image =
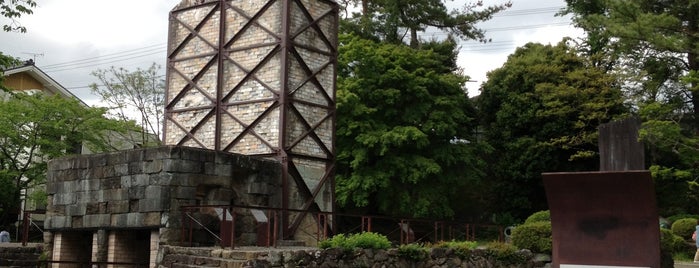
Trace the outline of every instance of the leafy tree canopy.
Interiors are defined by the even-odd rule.
[[[105,109],[87,107],[73,99],[67,99],[57,95],[49,96],[42,94],[29,95],[22,93],[14,93],[6,100],[0,101],[0,177],[2,188],[0,196],[3,212],[6,213],[18,208],[21,189],[40,184],[45,181],[47,162],[51,159],[75,153],[82,146],[89,146],[91,150],[97,152],[111,150],[106,132],[123,132],[134,127],[126,123],[104,118]]]
[[[614,69],[627,75],[624,85],[633,101],[639,103],[680,101],[693,113],[687,118],[695,128],[699,127],[699,108],[699,88],[697,72],[699,71],[699,49],[696,45],[699,41],[699,1],[692,0],[684,1],[660,1],[646,0],[638,1],[604,0],[585,1],[579,0],[567,0],[567,7],[562,13],[572,14],[574,22],[588,33],[586,40],[590,53],[602,53],[609,70]]]
[[[94,83],[89,86],[93,93],[102,98],[102,103],[106,104],[109,116],[124,121],[135,120],[141,128],[138,135],[128,135],[133,138],[133,143],[147,146],[160,144],[160,135],[162,127],[163,110],[162,106],[164,102],[165,88],[163,76],[159,74],[160,66],[153,63],[147,70],[138,68],[135,72],[126,69],[112,67],[105,70],[98,70],[91,73],[100,81],[100,85]]]
[[[598,170],[597,139],[598,126],[626,113],[620,89],[615,84],[615,79],[601,70],[595,67],[564,41],[555,46],[530,43],[516,50],[503,66],[489,73],[488,80],[483,86],[477,104],[482,120],[483,136],[494,149],[493,153],[484,155],[489,164],[488,176],[492,192],[486,195],[491,197],[496,210],[501,209],[521,218],[534,211],[546,209],[541,177],[541,172]]]
[[[406,46],[374,42],[351,35],[342,35],[341,40],[337,100],[337,146],[338,150],[337,197],[339,203],[346,206],[367,207],[374,213],[382,213],[397,216],[432,217],[450,217],[454,215],[455,200],[468,189],[468,184],[477,181],[481,162],[475,152],[479,146],[474,141],[472,134],[474,128],[473,111],[463,87],[467,77],[457,74],[454,59],[456,43],[450,40],[425,44],[424,49],[415,50]]]
[[[660,210],[664,215],[692,212],[699,193],[699,171],[696,167],[699,162],[698,140],[696,134],[699,126],[699,52],[699,0],[678,1],[658,1],[644,0],[640,1],[598,0],[591,1],[567,0],[568,7],[562,12],[573,14],[574,22],[588,33],[584,40],[589,52],[606,65],[606,69],[622,75],[621,81],[628,99],[642,120],[642,128],[639,134],[647,149],[647,162],[655,180]]]
[[[25,15],[29,15],[33,13],[33,8],[37,6],[37,2],[33,0],[0,0],[0,15],[9,19],[10,19],[10,22],[3,25],[3,31],[13,31],[26,32],[26,27],[19,24],[18,19]]]
[[[416,48],[420,42],[418,34],[429,27],[433,27],[465,40],[471,39],[486,42],[485,31],[476,27],[477,23],[490,19],[494,14],[511,6],[510,2],[498,5],[484,6],[482,1],[467,4],[460,10],[447,8],[445,1],[439,0],[360,0],[355,1],[348,1],[344,4],[361,3],[362,7],[361,13],[355,13],[352,18],[343,21],[342,32],[352,33],[365,38],[384,41],[396,44],[405,42],[404,38],[408,36],[411,47]]]

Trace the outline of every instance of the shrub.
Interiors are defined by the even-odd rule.
[[[687,243],[685,241],[681,236],[675,235],[670,229],[660,228],[660,238],[661,246],[660,244],[661,256],[661,267],[665,268],[669,268],[674,267],[674,261],[690,261],[694,254],[695,249],[694,246]]]
[[[697,219],[691,218],[686,218],[682,219],[679,219],[673,222],[671,226],[671,229],[672,233],[685,239],[691,239],[692,234],[695,230],[695,226],[697,225]]]
[[[391,243],[386,236],[377,233],[369,232],[364,232],[351,235],[347,238],[347,242],[355,248],[372,249],[387,249],[391,247]]]
[[[351,250],[354,247],[350,247],[347,242],[347,237],[343,234],[338,234],[329,239],[323,240],[319,242],[318,246],[323,249],[332,248],[339,248],[347,250]]]
[[[496,260],[500,262],[504,265],[513,265],[526,263],[528,257],[518,251],[518,250],[514,245],[498,242],[492,242],[488,244],[487,243],[486,248],[487,254],[491,256]]]
[[[667,251],[672,254],[679,253],[687,250],[688,246],[683,238],[675,234],[669,229],[660,229],[660,235],[661,249]]]
[[[478,243],[474,241],[442,241],[434,245],[434,247],[441,248],[448,248],[453,249],[456,255],[461,258],[465,258],[469,257],[471,250],[475,249],[478,245]]]
[[[340,234],[336,235],[331,238],[319,242],[318,246],[323,249],[332,248],[340,248],[346,250],[354,250],[355,248],[374,249],[388,249],[391,245],[391,244],[387,237],[380,234],[369,232],[363,232],[361,233],[354,234],[347,236]]]
[[[549,222],[551,221],[550,212],[549,210],[543,210],[545,211],[540,211],[536,212],[531,215],[525,220],[524,224],[527,224],[537,222]]]
[[[403,258],[414,261],[422,261],[428,258],[429,254],[429,249],[425,247],[421,244],[415,243],[411,243],[409,244],[401,245],[398,249],[398,255]]]
[[[542,253],[551,254],[552,250],[552,238],[551,223],[544,221],[525,224],[516,227],[512,232],[511,240],[514,246],[523,249],[528,249],[536,253]]]
[[[690,218],[699,219],[699,215],[691,214],[677,214],[679,215],[674,215],[667,218],[667,219],[671,224],[678,220],[683,219]]]

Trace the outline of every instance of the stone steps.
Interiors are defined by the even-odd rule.
[[[40,254],[38,249],[34,247],[22,247],[18,245],[15,247],[0,247],[0,267],[36,267],[38,260]]]

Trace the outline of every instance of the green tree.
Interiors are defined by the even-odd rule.
[[[135,72],[126,69],[112,67],[108,69],[95,71],[91,73],[99,80],[100,84],[92,83],[90,87],[93,94],[101,97],[102,101],[107,107],[109,116],[123,121],[135,120],[141,128],[134,143],[148,146],[160,144],[160,135],[162,127],[163,110],[162,106],[164,102],[165,86],[163,76],[159,74],[160,66],[154,63],[147,69],[138,68]]]
[[[541,172],[598,170],[599,163],[597,149],[598,126],[626,113],[620,89],[616,86],[614,77],[593,66],[587,57],[583,57],[564,40],[555,46],[530,43],[516,50],[502,67],[490,72],[476,103],[479,110],[484,138],[493,148],[493,153],[483,155],[489,164],[487,177],[491,187],[486,196],[491,198],[492,209],[522,218],[535,211],[547,209],[541,180]]]
[[[379,39],[391,43],[398,44],[406,42],[405,37],[409,36],[408,44],[415,49],[420,45],[419,34],[429,27],[438,29],[465,40],[471,39],[486,42],[485,31],[475,26],[478,23],[490,19],[494,14],[511,6],[509,2],[500,5],[484,6],[482,1],[467,4],[460,10],[455,9],[451,10],[445,5],[445,1],[439,0],[364,0],[360,1],[350,1],[346,4],[362,2],[361,13],[355,13],[352,18],[344,21],[343,26],[343,32],[351,32],[364,38]]]
[[[363,207],[374,213],[381,213],[395,216],[434,217],[452,217],[459,202],[454,202],[469,192],[469,184],[477,185],[482,163],[476,153],[480,147],[472,135],[475,121],[469,111],[474,111],[462,86],[468,77],[458,74],[454,60],[456,44],[453,40],[427,43],[422,49],[416,50],[403,45],[381,43],[343,34],[340,47],[337,101],[337,156],[338,169],[336,179],[337,200],[341,205]]]
[[[89,146],[92,151],[106,151],[111,149],[106,132],[122,132],[134,127],[123,122],[106,119],[104,115],[104,109],[86,107],[74,99],[67,99],[60,96],[46,96],[42,94],[29,95],[22,93],[14,93],[6,100],[0,102],[0,188],[0,207],[3,215],[2,219],[8,220],[8,213],[18,212],[20,201],[20,191],[44,183],[47,165],[50,159],[76,153],[79,146]]]
[[[3,25],[3,31],[15,31],[26,32],[26,27],[22,26],[17,20],[24,15],[29,15],[33,13],[32,9],[36,7],[37,3],[33,0],[0,0],[0,15],[10,20],[10,22]]]
[[[620,74],[624,79],[620,81],[630,102],[637,111],[643,121],[640,136],[647,148],[647,164],[653,172],[661,213],[690,213],[699,195],[699,171],[696,167],[699,162],[698,140],[696,135],[699,125],[699,49],[696,45],[699,40],[699,1],[656,1],[644,0],[640,1],[598,0],[593,1],[567,0],[568,5],[564,13],[572,13],[576,25],[587,31],[586,43],[591,44],[599,58],[608,63],[608,69]]]
[[[699,41],[699,1],[692,0],[680,1],[662,1],[644,0],[638,1],[604,0],[587,1],[577,0],[566,0],[567,6],[563,13],[573,15],[574,23],[588,33],[587,42],[592,51],[606,53],[609,62],[615,64],[618,70],[628,69],[633,72],[630,81],[626,81],[627,88],[632,97],[636,97],[638,103],[653,102],[680,96],[691,113],[689,119],[695,129],[698,125],[699,103],[699,85],[696,74],[699,69],[699,49],[696,45]]]

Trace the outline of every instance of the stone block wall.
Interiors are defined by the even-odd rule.
[[[42,252],[42,247],[37,244],[31,244],[27,246],[23,246],[18,243],[7,243],[3,244],[0,244],[0,267],[38,267],[39,258]]]
[[[379,250],[369,249],[357,249],[351,252],[336,248],[328,249],[306,248],[273,248],[265,250],[194,248],[171,247],[167,246],[161,248],[163,258],[159,267],[257,267],[261,268],[284,267],[337,267],[341,268],[358,267],[376,267],[399,268],[407,267],[422,268],[450,267],[457,268],[477,267],[482,268],[537,268],[550,267],[551,256],[539,254],[534,254],[527,250],[519,250],[506,257],[499,257],[486,249],[475,249],[465,255],[456,253],[453,249],[439,248],[433,248],[423,258],[415,259],[401,255],[398,249]]]
[[[179,206],[194,205],[238,205],[279,206],[280,167],[277,162],[253,158],[246,156],[185,147],[166,146],[156,148],[142,149],[95,155],[80,155],[50,161],[47,183],[48,205],[45,227],[47,231],[116,228],[163,228],[160,234],[174,233],[170,236],[161,237],[161,242],[168,243],[174,238],[179,239],[178,235],[181,219]],[[250,184],[259,186],[251,192]]]

